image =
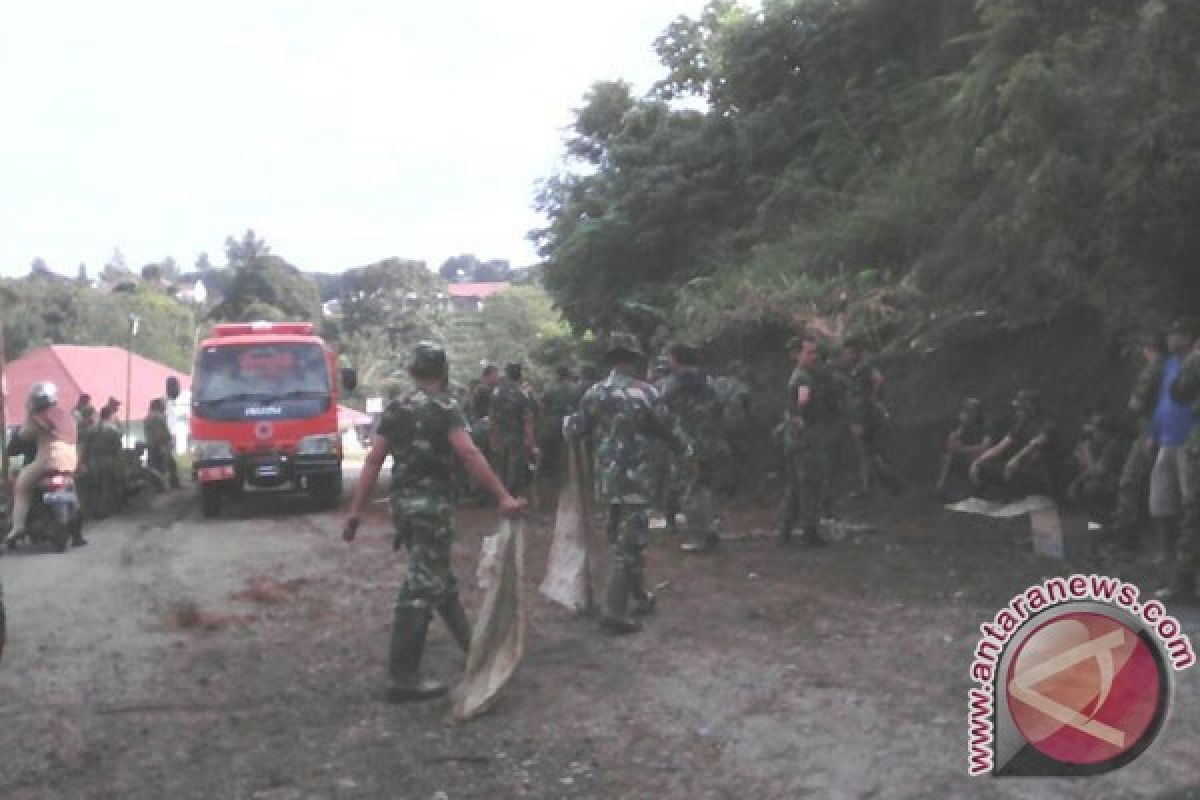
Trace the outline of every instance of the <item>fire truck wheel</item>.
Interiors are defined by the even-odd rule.
[[[200,491],[201,511],[205,518],[216,518],[220,513],[222,502],[222,491],[219,486],[211,484],[201,486]]]
[[[308,488],[310,495],[323,510],[335,510],[339,505],[343,489],[342,477],[340,473],[333,475],[324,475],[309,477],[308,482]]]

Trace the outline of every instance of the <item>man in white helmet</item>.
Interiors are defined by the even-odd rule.
[[[20,439],[36,444],[36,457],[21,469],[13,488],[13,527],[6,540],[10,544],[21,537],[30,505],[32,493],[39,480],[46,475],[57,472],[73,473],[77,465],[77,432],[73,415],[58,405],[57,387],[48,381],[32,385],[26,404],[27,418],[19,433]],[[74,543],[78,545],[87,543],[80,538]]]

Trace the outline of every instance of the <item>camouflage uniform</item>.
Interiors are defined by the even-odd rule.
[[[1187,467],[1183,490],[1183,513],[1180,525],[1175,575],[1172,584],[1173,594],[1188,600],[1194,599],[1196,591],[1195,584],[1197,574],[1200,570],[1200,423],[1193,427],[1184,447]],[[1194,414],[1200,415],[1200,348],[1196,348],[1186,359],[1170,391],[1173,401],[1190,406]]]
[[[576,438],[598,434],[599,440],[594,456],[595,472],[602,497],[610,506],[609,538],[613,548],[609,570],[606,617],[624,621],[629,595],[642,602],[650,596],[645,587],[643,551],[647,541],[648,519],[647,511],[653,489],[647,456],[655,440],[668,441],[677,451],[686,452],[691,449],[680,431],[658,403],[658,392],[652,385],[614,370],[608,378],[592,387],[583,397],[579,411],[570,419],[569,426]]]
[[[1144,365],[1136,377],[1128,404],[1128,409],[1134,421],[1134,437],[1120,473],[1117,488],[1117,503],[1110,527],[1111,536],[1129,549],[1137,546],[1136,526],[1141,518],[1147,486],[1157,453],[1157,446],[1148,435],[1158,401],[1163,372],[1164,359],[1160,358]]]
[[[676,532],[677,514],[682,510],[682,500],[685,488],[681,467],[669,443],[660,439],[655,439],[649,442],[645,457],[645,461],[650,489],[650,505],[664,514],[668,532]],[[656,361],[653,384],[660,398],[666,388],[670,373],[669,359],[661,358]]]
[[[721,404],[721,433],[727,456],[717,464],[717,482],[721,489],[732,494],[739,492],[747,472],[746,465],[751,456],[750,449],[750,434],[752,395],[749,385],[736,375],[718,377],[713,384]]]
[[[166,479],[171,488],[176,489],[181,486],[174,454],[174,438],[171,433],[164,413],[156,410],[149,413],[144,422],[144,430],[147,441],[149,467]]]
[[[789,542],[794,526],[799,523],[811,543],[820,542],[819,525],[822,515],[831,515],[833,508],[833,482],[838,466],[838,453],[841,442],[844,408],[843,388],[829,368],[820,364],[810,369],[797,366],[789,379],[787,409],[783,428],[785,461],[786,489],[781,511],[780,538]],[[806,386],[811,394],[808,404],[802,407],[798,404],[798,391]]]
[[[125,469],[122,432],[118,425],[110,420],[102,420],[91,428],[83,448],[86,455],[84,482],[86,489],[83,505],[84,511],[92,518],[103,518],[115,512],[123,503],[125,495]]]
[[[878,370],[870,361],[860,358],[857,362],[846,367],[842,376],[845,386],[847,423],[861,427],[862,434],[854,439],[859,465],[859,475],[863,491],[868,491],[876,479],[894,492],[898,487],[896,476],[882,449],[887,417],[877,398],[877,388]]]
[[[568,379],[559,379],[546,389],[542,397],[537,436],[541,458],[540,471],[556,485],[562,479],[563,467],[562,420],[576,411],[577,405],[577,388],[574,383]]]
[[[522,387],[520,383],[505,377],[497,386],[493,392],[489,405],[491,458],[493,467],[509,492],[515,496],[524,494],[530,482],[530,467],[529,452],[525,438],[525,420],[534,414],[535,403]]]
[[[1008,446],[1003,452],[980,465],[978,478],[981,486],[998,489],[1011,498],[1030,494],[1056,495],[1053,467],[1056,431],[1055,426],[1042,415],[1039,400],[1028,399],[1037,393],[1022,389],[1013,405],[1019,413],[1005,437],[1009,440]],[[1043,444],[1035,449],[1022,461],[1011,475],[1006,475],[1007,464],[1038,437],[1044,437]]]
[[[715,517],[713,490],[717,465],[728,460],[722,433],[722,407],[713,383],[700,369],[687,366],[665,380],[661,400],[669,417],[677,421],[684,435],[694,448],[694,459],[690,467],[678,469],[683,509],[687,519],[690,542],[684,545],[687,550],[709,549],[716,544]]]
[[[393,460],[390,500],[396,533],[394,548],[406,547],[409,553],[408,572],[395,600],[397,608],[439,608],[446,599],[457,594],[457,581],[451,570],[450,553],[455,530],[454,511],[457,489],[455,477],[457,459],[448,439],[453,431],[466,428],[466,420],[456,400],[447,392],[432,393],[419,389],[389,404],[380,421],[377,433],[386,440]]]

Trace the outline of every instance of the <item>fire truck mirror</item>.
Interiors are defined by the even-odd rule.
[[[172,375],[166,379],[166,396],[173,401],[179,398],[181,391],[180,383],[177,377]]]
[[[341,368],[341,380],[343,388],[348,391],[354,391],[358,384],[357,375],[356,371],[351,368]]]

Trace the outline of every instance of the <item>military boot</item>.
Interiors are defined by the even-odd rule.
[[[389,703],[400,703],[433,699],[446,693],[447,687],[439,683],[423,681],[419,678],[419,669],[431,615],[429,607],[402,606],[395,608],[389,652],[389,683],[386,698]]]
[[[1166,595],[1170,602],[1188,605],[1200,605],[1200,597],[1197,593],[1196,588],[1195,574],[1190,569],[1184,569],[1177,559],[1171,574],[1171,579]]]
[[[654,613],[656,606],[656,596],[644,587],[644,573],[639,573],[635,576],[631,576],[630,585],[633,602],[632,615],[637,616],[647,616]]]
[[[1172,568],[1179,535],[1177,520],[1173,517],[1167,517],[1156,520],[1157,546],[1157,551],[1154,555],[1154,563],[1169,570]]]
[[[630,590],[629,577],[625,569],[614,565],[610,567],[605,608],[599,625],[606,631],[618,635],[632,634],[641,631],[642,627],[640,623],[630,617],[627,610]]]
[[[710,553],[717,548],[719,541],[719,537],[715,531],[710,531],[700,537],[694,535],[681,545],[680,548],[683,552],[701,554],[705,554]]]
[[[445,599],[438,609],[439,614],[458,646],[465,652],[469,651],[471,639],[471,626],[465,610],[458,595],[454,594]]]
[[[828,537],[821,529],[821,525],[819,523],[807,526],[803,530],[803,540],[806,545],[810,547],[821,547],[829,545],[830,541]]]

